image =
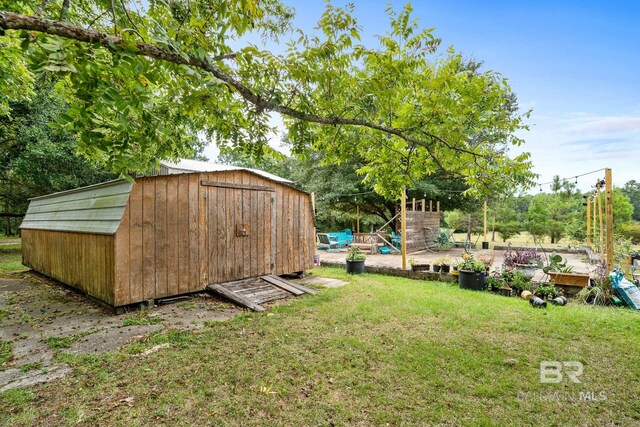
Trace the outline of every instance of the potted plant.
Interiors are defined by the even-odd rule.
[[[534,295],[540,298],[545,299],[552,299],[560,295],[559,290],[551,283],[541,283],[535,288]]]
[[[491,253],[478,257],[478,260],[484,263],[486,268],[486,274],[488,275],[491,268],[493,264],[495,257],[495,252],[491,252]]]
[[[447,257],[442,257],[438,260],[438,264],[439,262],[441,268],[441,272],[445,273],[449,273],[450,271],[450,259]]]
[[[430,267],[430,264],[422,263],[418,263],[416,259],[414,258],[409,258],[409,263],[411,266],[412,271],[429,271]]]
[[[554,252],[548,257],[548,263],[543,268],[544,272],[549,275],[551,281],[556,285],[572,287],[585,287],[589,285],[589,274],[579,273],[573,273],[573,268],[567,265],[567,261],[563,259],[560,255]]]
[[[508,283],[508,285],[513,291],[517,295],[519,295],[525,290],[531,291],[531,282],[523,272],[519,270],[513,270],[513,274]]]
[[[485,283],[487,290],[494,292],[498,292],[500,288],[501,287],[505,285],[505,282],[500,273],[494,273],[485,277]]]
[[[513,250],[510,248],[505,252],[503,265],[510,268],[519,270],[529,280],[534,277],[536,269],[541,267],[541,254],[537,252],[535,248],[527,249],[517,249]]]
[[[352,274],[359,274],[364,272],[365,268],[365,263],[366,255],[356,246],[352,246],[347,254],[346,259],[346,272]]]
[[[459,267],[458,281],[460,288],[465,289],[480,290],[484,289],[484,282],[486,271],[486,265],[477,259],[476,261],[471,253],[464,253],[462,257],[463,260]]]

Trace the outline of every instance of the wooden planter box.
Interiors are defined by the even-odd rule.
[[[581,273],[569,273],[549,272],[550,279],[554,284],[559,285],[574,286],[585,287],[589,285],[589,274]]]

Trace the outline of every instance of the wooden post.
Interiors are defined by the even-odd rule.
[[[357,206],[357,223],[356,232],[359,233],[360,233],[360,215],[359,206]]]
[[[493,210],[492,223],[492,237],[491,241],[494,242],[495,242],[495,229],[496,213],[496,209]]]
[[[591,246],[591,198],[587,196],[587,202],[586,225],[587,229],[586,238],[586,242],[587,246]]]
[[[415,211],[416,209],[416,200],[414,197],[412,200],[412,211]]]
[[[614,247],[613,224],[613,217],[612,194],[613,189],[612,178],[612,170],[608,167],[605,171],[605,182],[606,224],[607,231],[606,238],[606,248],[607,256],[606,260],[607,264],[607,272],[611,272],[613,268],[614,258]]]
[[[403,186],[402,194],[401,213],[401,238],[402,268],[404,270],[406,270],[406,243],[407,239],[406,232],[406,186]]]
[[[600,184],[598,184],[597,190],[598,206],[598,210],[600,233],[600,240],[599,240],[601,251],[600,249],[601,255],[601,259],[604,260],[605,251],[604,236],[604,230],[602,206],[602,202],[600,190]]]
[[[597,210],[596,212],[597,204],[597,199],[594,194],[593,207],[593,237],[594,243],[597,239]]]
[[[433,210],[433,202],[431,199],[429,202],[429,212],[432,212]]]
[[[484,240],[482,241],[486,242],[487,240],[487,203],[485,199],[484,203],[484,207],[483,211],[484,215]]]
[[[318,243],[317,238],[317,231],[315,225],[314,225],[313,229],[314,237],[314,249],[313,247],[314,262],[315,264],[315,258],[317,254],[317,247]],[[316,213],[315,204],[315,194],[313,191],[311,194],[311,201],[312,205],[313,217],[315,218]],[[315,220],[314,223],[315,224]]]
[[[426,209],[425,203],[426,205],[426,200],[424,199],[422,199],[421,204],[422,208],[422,212],[425,212],[425,207]]]
[[[440,212],[440,202],[438,201],[436,201],[436,212]]]

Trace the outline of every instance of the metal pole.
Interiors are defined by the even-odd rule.
[[[607,258],[606,259],[608,272],[612,271],[614,262],[614,247],[613,224],[613,212],[612,193],[613,189],[612,180],[612,170],[608,167],[605,171],[605,196],[606,210],[605,208],[606,216],[606,226],[607,230],[606,237]]]
[[[407,239],[406,232],[406,186],[403,186],[402,194],[401,209],[401,239],[402,265],[402,269],[406,271],[406,243]]]

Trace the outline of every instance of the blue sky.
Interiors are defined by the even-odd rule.
[[[445,47],[451,45],[466,55],[485,62],[485,67],[499,72],[509,79],[523,109],[534,109],[530,121],[531,130],[520,135],[527,141],[523,149],[532,153],[535,172],[541,174],[540,182],[550,181],[554,174],[566,177],[605,167],[613,168],[614,184],[621,185],[629,179],[640,179],[637,165],[640,158],[640,22],[640,2],[620,1],[442,1],[413,1],[414,15],[423,27],[436,27],[435,33]],[[363,29],[363,43],[375,44],[374,35],[386,30],[386,1],[355,0],[356,14]],[[324,8],[323,0],[285,1],[296,8],[295,25],[306,31],[312,31]],[[594,175],[579,179],[579,186],[586,190],[598,176]],[[391,2],[397,10],[406,2]],[[333,1],[339,6],[345,1]]]

